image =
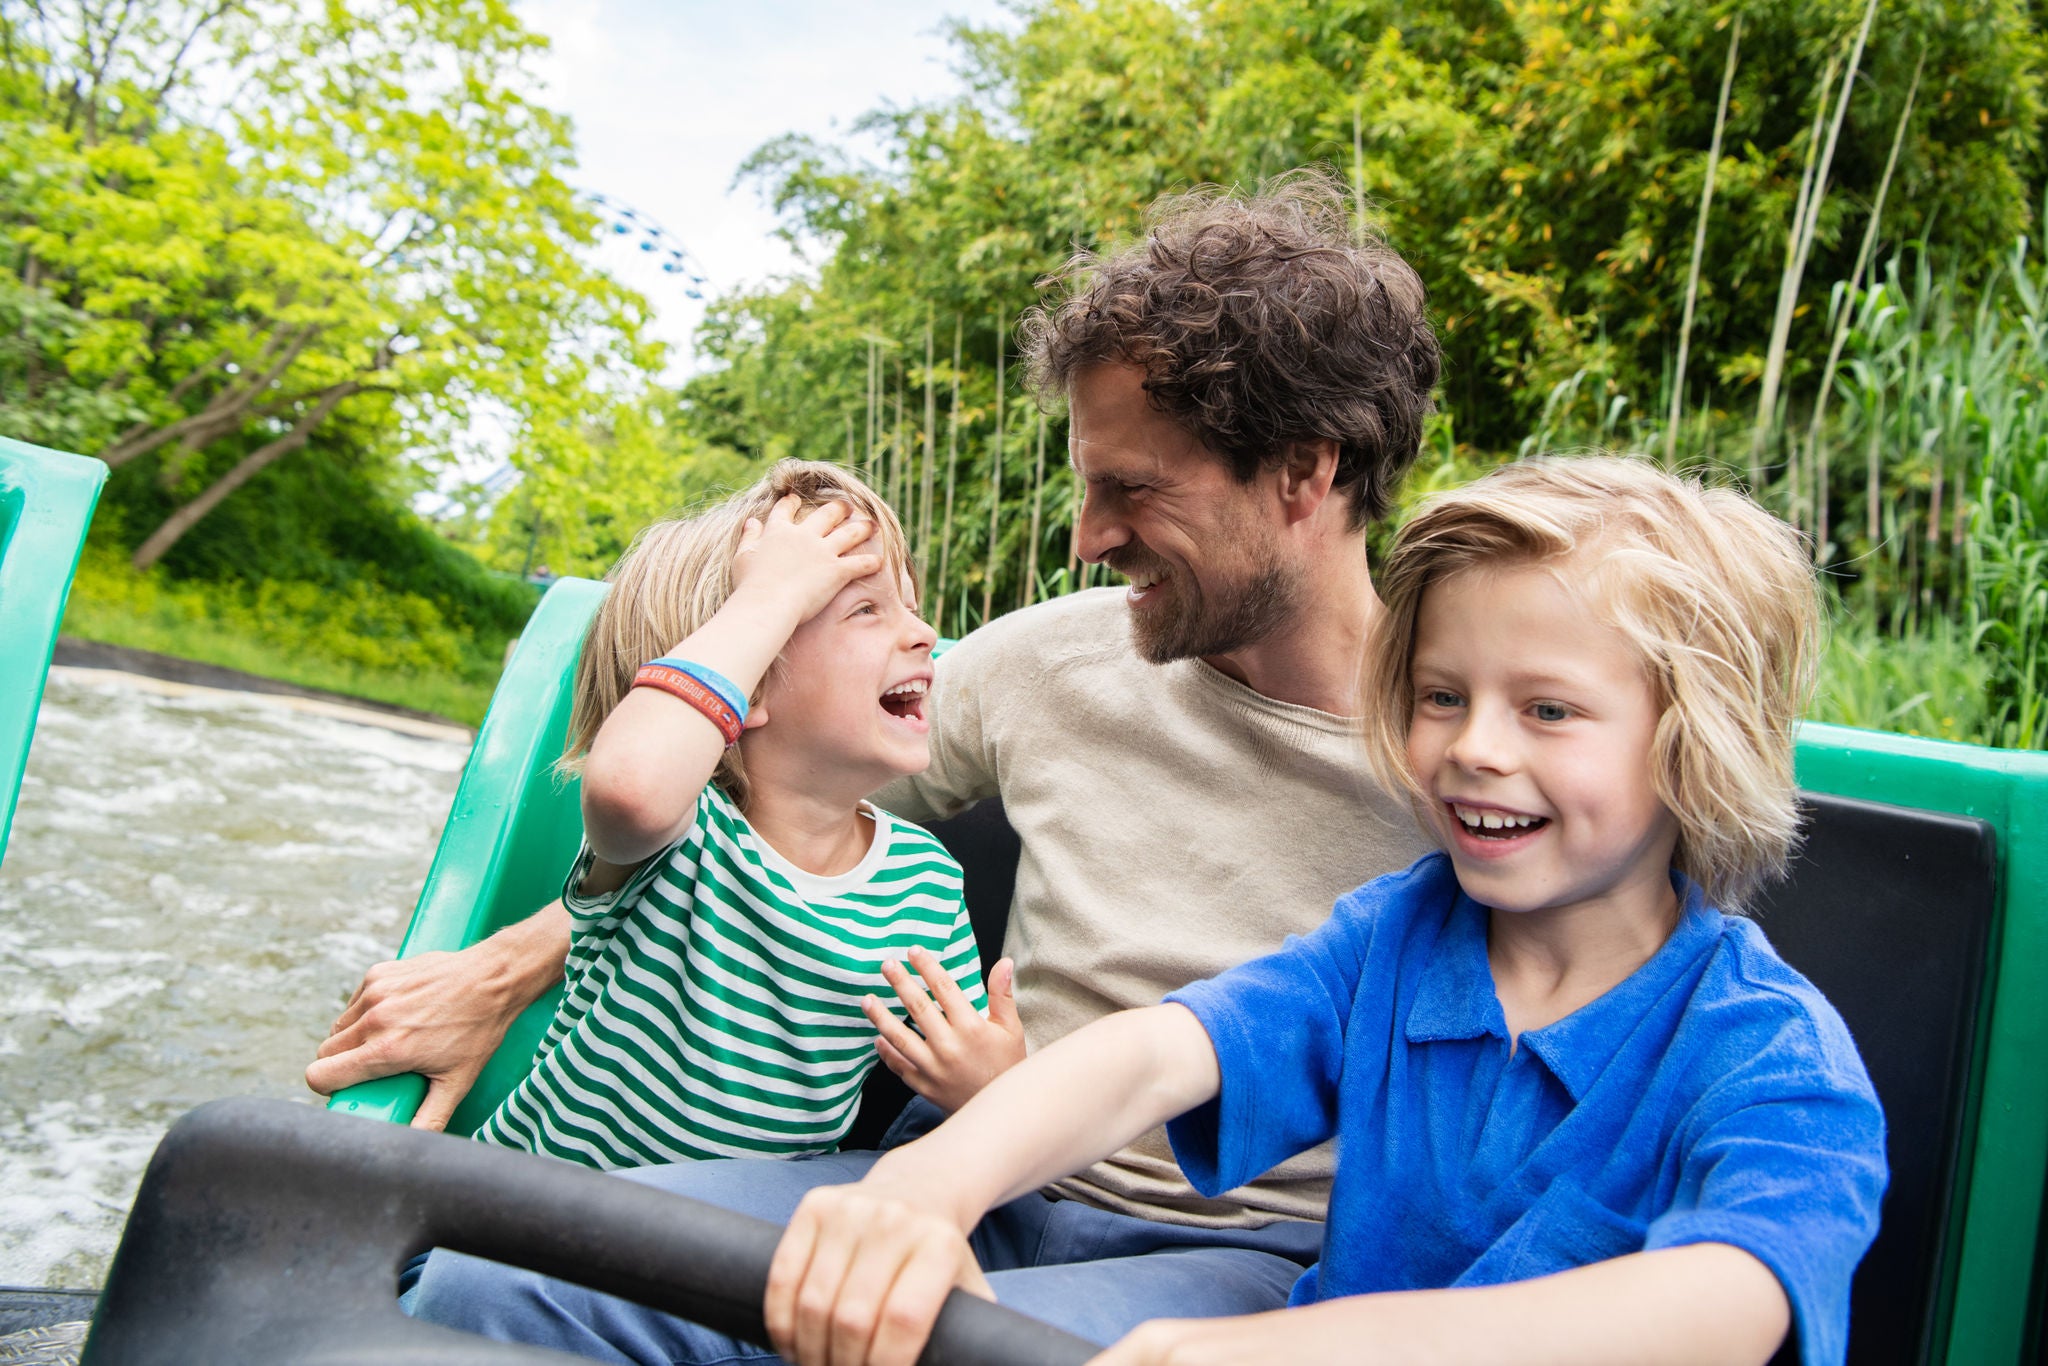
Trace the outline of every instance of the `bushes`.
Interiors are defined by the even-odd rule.
[[[537,590],[520,580],[492,573],[413,514],[373,474],[375,460],[344,444],[308,451],[299,461],[270,468],[184,538],[158,567],[138,576],[126,563],[137,530],[153,527],[178,496],[155,459],[139,460],[114,472],[102,501],[66,619],[66,632],[438,713],[469,723],[480,721],[507,648],[539,600]],[[201,457],[200,464],[233,458],[231,452]],[[204,467],[183,477],[207,478]]]
[[[445,617],[433,601],[416,594],[390,592],[365,578],[335,589],[304,581],[179,581],[159,570],[137,575],[117,552],[96,545],[88,549],[73,585],[63,629],[69,635],[181,657],[433,713],[473,726],[481,720],[503,658],[503,643],[479,640],[468,628]]]

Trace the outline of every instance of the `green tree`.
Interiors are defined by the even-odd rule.
[[[563,178],[572,160],[566,123],[528,97],[522,63],[542,45],[499,0],[333,0],[318,7],[212,0],[126,0],[119,5],[49,2],[0,8],[9,161],[1,211],[19,255],[8,303],[23,317],[0,398],[15,391],[113,466],[154,454],[181,503],[135,547],[134,564],[147,568],[228,496],[339,417],[376,426],[417,462],[456,451],[480,412],[498,414],[522,465],[583,458],[562,407],[593,409],[636,392],[660,357],[639,338],[645,305],[581,259],[596,227]]]

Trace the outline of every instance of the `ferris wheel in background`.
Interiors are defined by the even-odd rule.
[[[636,237],[639,250],[656,258],[663,273],[681,277],[686,298],[701,301],[706,278],[700,264],[684,244],[649,215],[618,200],[595,192],[585,192],[584,197],[606,223],[612,237]]]

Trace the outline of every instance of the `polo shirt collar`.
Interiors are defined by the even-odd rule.
[[[1553,1024],[1523,1034],[1519,1042],[1541,1060],[1577,1101],[1594,1082],[1641,1018],[1717,935],[1719,917],[1708,909],[1699,886],[1674,871],[1672,882],[1681,899],[1681,917],[1671,936],[1645,964],[1607,993]],[[1492,977],[1486,948],[1487,912],[1459,890],[1420,979],[1404,1032],[1411,1043],[1508,1036]]]
[[[1419,980],[1415,1001],[1406,1022],[1406,1036],[1412,1043],[1477,1038],[1490,1035],[1506,1039],[1505,1018],[1497,998],[1487,954],[1487,911],[1452,884],[1453,902]]]
[[[1721,917],[1707,907],[1700,887],[1675,871],[1671,882],[1681,901],[1680,921],[1668,939],[1646,963],[1602,996],[1552,1024],[1523,1034],[1519,1042],[1544,1062],[1576,1101],[1590,1089],[1652,1008],[1686,973],[1688,968],[1718,937]]]

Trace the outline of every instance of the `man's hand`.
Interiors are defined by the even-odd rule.
[[[1026,1042],[1014,1001],[1014,962],[1006,957],[995,965],[988,980],[989,1015],[983,1019],[933,953],[918,946],[909,953],[916,977],[895,961],[884,964],[883,973],[905,1007],[914,1030],[892,1015],[878,998],[871,996],[863,1001],[863,1010],[878,1031],[876,1047],[885,1064],[916,1092],[948,1112],[956,1111],[992,1079],[1025,1058]]]
[[[960,1229],[951,1219],[855,1185],[817,1188],[804,1197],[782,1239],[771,1265],[764,1302],[764,1317],[773,1349],[796,1366],[913,1366],[948,1295],[955,1286],[992,1301],[995,1297]]]
[[[568,914],[557,901],[530,919],[457,953],[435,952],[370,967],[305,1074],[310,1089],[325,1096],[364,1081],[411,1072],[425,1076],[429,1089],[412,1122],[413,1127],[441,1131],[520,1012],[561,975],[568,939]]]

